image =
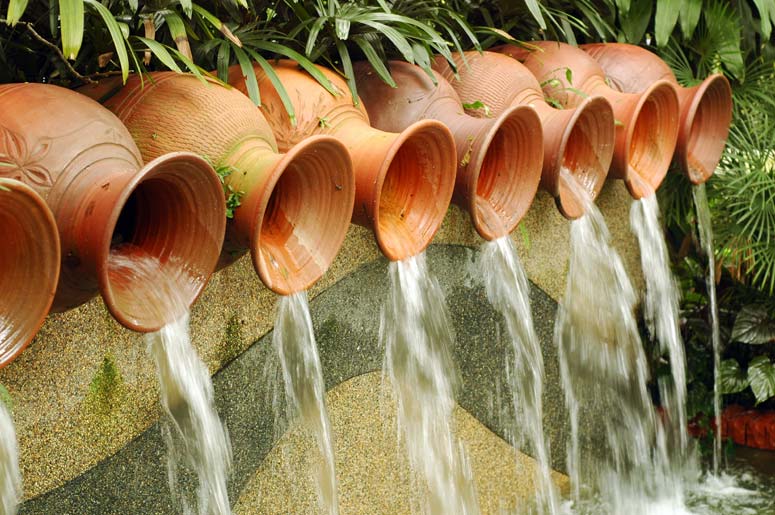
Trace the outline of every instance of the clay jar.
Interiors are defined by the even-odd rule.
[[[644,93],[632,94],[618,92],[607,85],[604,73],[596,61],[582,50],[564,43],[541,41],[529,43],[531,50],[508,45],[492,49],[518,59],[530,70],[541,83],[546,96],[568,107],[579,105],[590,95],[604,96],[612,104],[617,125],[614,156],[610,173],[612,177],[624,180],[632,196],[637,199],[653,193],[661,183],[668,170],[677,141],[679,108],[677,96],[673,85],[666,81],[654,82]]]
[[[165,283],[177,293],[177,306],[191,304],[205,286],[217,262],[225,226],[223,197],[218,177],[205,161],[195,155],[182,153],[166,155],[144,166],[140,154],[126,129],[114,115],[87,97],[60,87],[41,84],[0,85],[0,176],[20,180],[35,189],[46,201],[56,220],[61,244],[61,272],[52,310],[61,311],[83,304],[100,291],[109,310],[121,324],[138,331],[155,331],[182,313],[174,309],[165,310],[146,299],[157,297],[157,285]],[[116,255],[124,264],[157,261],[156,269],[142,274],[127,273],[126,267],[114,267]]]
[[[555,197],[557,207],[564,216],[571,219],[577,218],[584,213],[583,200],[578,198],[575,185],[567,183],[568,177],[560,171],[565,170],[576,179],[593,201],[602,187],[612,159],[615,132],[612,108],[604,98],[598,96],[587,98],[573,109],[556,109],[546,103],[538,81],[526,68],[513,59],[491,52],[469,52],[462,54],[453,54],[459,78],[455,78],[455,71],[444,58],[437,57],[432,65],[439,75],[447,79],[465,103],[470,104],[481,102],[493,113],[497,115],[516,106],[530,106],[539,114],[543,129],[544,153],[541,187]],[[469,114],[480,117],[487,116],[482,109],[468,109]]]
[[[378,129],[393,132],[400,132],[419,120],[432,119],[442,121],[452,132],[456,141],[458,167],[453,197],[453,201],[469,211],[474,227],[483,238],[490,240],[509,234],[516,226],[531,205],[539,184],[543,159],[542,130],[540,120],[534,110],[526,106],[516,106],[506,109],[496,117],[477,118],[464,114],[462,102],[450,84],[437,74],[433,79],[419,67],[402,61],[391,61],[389,65],[391,74],[398,87],[392,87],[383,81],[368,62],[355,63],[355,72],[358,92],[368,113],[372,126]]]
[[[712,74],[696,86],[688,88],[680,86],[668,65],[656,55],[645,49],[634,45],[613,43],[584,45],[580,47],[599,63],[612,87],[626,93],[640,93],[648,89],[654,82],[665,80],[675,85],[680,105],[680,120],[677,146],[673,159],[694,184],[704,183],[714,172],[722,156],[732,118],[732,92],[728,80],[721,74]]]
[[[127,127],[135,140],[144,158],[149,159],[174,150],[187,150],[204,156],[220,170],[228,171],[225,182],[233,192],[244,192],[233,218],[227,225],[227,236],[221,261],[222,267],[249,249],[255,269],[266,286],[280,294],[289,294],[309,288],[329,267],[344,241],[352,212],[355,187],[351,162],[346,148],[334,138],[321,136],[304,140],[280,153],[270,127],[252,102],[238,91],[212,81],[203,82],[193,76],[169,72],[151,73],[143,85],[139,76],[132,76],[124,87],[117,91],[98,90],[105,106],[115,113]]]
[[[0,179],[0,239],[3,243],[0,247],[0,334],[0,369],[11,362],[28,344],[42,324],[53,301],[59,274],[60,258],[58,233],[53,216],[42,198],[29,187],[16,180]]]
[[[372,128],[362,105],[355,107],[345,82],[332,71],[318,67],[333,84],[339,93],[332,95],[293,61],[273,61],[274,70],[287,92],[296,112],[296,125],[292,124],[277,92],[261,68],[255,65],[262,102],[261,109],[275,134],[280,149],[286,149],[311,136],[321,134],[331,135],[344,143],[352,156],[356,183],[355,200],[352,221],[373,229],[379,248],[390,260],[399,260],[418,254],[427,246],[440,226],[451,199],[457,166],[454,139],[449,130],[440,121],[424,120],[413,124],[400,133],[385,132]],[[238,65],[230,69],[229,83],[246,92],[245,80]]]

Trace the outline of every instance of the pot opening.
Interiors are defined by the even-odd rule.
[[[203,289],[217,261],[225,222],[221,185],[198,164],[189,162],[176,163],[174,159],[154,167],[152,163],[146,167],[144,177],[136,184],[122,207],[112,233],[107,270],[100,278],[101,289],[109,310],[125,327],[144,332],[155,331],[184,314]]]
[[[602,98],[596,97],[578,107],[576,116],[569,121],[572,125],[563,150],[560,162],[561,170],[567,171],[588,194],[592,202],[596,199],[606,179],[613,156],[615,136],[615,129],[613,112],[609,104]],[[583,200],[578,198],[574,187],[567,185],[561,176],[559,183],[559,194],[558,201],[561,212],[568,218],[575,219],[584,214]]]
[[[490,240],[509,234],[516,226],[528,210],[534,198],[540,181],[543,158],[542,131],[539,118],[532,109],[519,109],[503,119],[486,148],[476,184],[474,223],[481,236]]]
[[[684,159],[686,170],[691,181],[697,183],[705,182],[714,172],[722,156],[728,134],[732,116],[732,100],[730,88],[725,78],[721,76],[715,76],[710,79],[706,87],[698,90],[699,101],[695,96],[696,107],[693,118],[687,121],[690,126],[686,146]]]
[[[375,223],[377,239],[380,247],[390,260],[399,260],[418,254],[429,244],[442,222],[450,202],[457,167],[454,141],[448,130],[436,122],[424,121],[414,125],[402,133],[396,144],[400,145],[389,164],[382,185]]]
[[[0,190],[0,241],[4,242],[0,250],[0,335],[0,368],[9,363],[25,348],[43,322],[48,312],[57,286],[60,258],[59,242],[57,228],[50,212],[41,199],[31,190],[19,184],[13,185],[3,180],[0,186],[7,186],[10,191]]]
[[[633,118],[629,141],[627,182],[631,193],[637,198],[649,195],[659,187],[669,168],[677,140],[679,106],[673,87],[665,82],[652,88],[647,92]]]
[[[258,241],[258,252],[254,252],[255,264],[265,284],[274,291],[285,295],[307,289],[321,277],[332,263],[346,235],[352,214],[354,191],[354,181],[347,151],[340,143],[325,141],[312,141],[296,153],[274,186],[261,222],[260,233],[253,241]]]

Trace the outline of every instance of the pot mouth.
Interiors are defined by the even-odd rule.
[[[53,301],[58,282],[60,266],[60,245],[58,231],[53,215],[41,197],[26,185],[18,181],[0,178],[0,241],[4,242],[0,249],[0,337],[0,368],[10,363],[24,350],[42,325]]]
[[[341,142],[329,136],[313,136],[297,144],[284,155],[272,172],[256,217],[251,246],[253,264],[266,286],[278,294],[289,295],[309,288],[328,270],[345,239],[352,216],[355,192],[355,180],[349,152]]]
[[[705,79],[696,89],[686,112],[681,129],[680,163],[693,184],[703,183],[712,176],[722,157],[730,127],[733,107],[731,89],[728,81],[722,74],[714,74]]]
[[[97,265],[100,290],[109,311],[123,325],[138,332],[153,332],[184,315],[206,285],[218,261],[225,230],[225,201],[220,181],[211,166],[203,159],[191,153],[175,152],[156,158],[138,172],[120,194],[108,222]]]
[[[595,96],[587,98],[577,107],[567,124],[559,149],[558,168],[557,172],[560,177],[556,204],[562,215],[571,220],[581,217],[586,211],[585,206],[588,201],[594,201],[601,190],[609,171],[614,153],[616,133],[614,114],[610,103],[604,97]],[[578,186],[567,185],[565,173],[574,178]],[[579,188],[588,194],[588,199],[579,199]]]
[[[469,196],[471,202],[469,207],[475,229],[485,240],[492,240],[507,235],[512,232],[531,206],[540,182],[543,163],[543,134],[540,120],[534,109],[526,106],[517,106],[507,110],[496,119],[475,152],[475,169],[469,189],[473,194]]]
[[[664,178],[670,166],[677,141],[679,126],[679,105],[675,87],[665,80],[655,82],[641,95],[629,122],[622,120],[628,127],[626,143],[627,152],[626,161],[627,171],[625,180],[628,189],[635,200],[654,193]]]
[[[396,136],[385,157],[377,179],[375,195],[376,202],[374,228],[377,244],[389,260],[398,261],[418,254],[426,248],[441,225],[451,200],[457,169],[457,157],[453,135],[445,125],[435,120],[423,120],[413,124]]]

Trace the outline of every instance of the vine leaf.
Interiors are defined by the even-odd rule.
[[[775,320],[765,305],[746,305],[739,312],[735,320],[731,336],[732,340],[743,343],[758,345],[775,341]]]
[[[775,367],[766,356],[758,356],[750,362],[748,370],[748,378],[752,390],[756,398],[756,405],[767,400],[775,395]]]
[[[749,385],[749,381],[747,376],[741,369],[738,362],[734,359],[729,359],[721,362],[720,373],[720,378],[721,394],[731,394],[740,392],[746,389]]]

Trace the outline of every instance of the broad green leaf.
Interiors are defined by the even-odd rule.
[[[67,59],[74,60],[78,54],[83,40],[84,24],[84,5],[83,0],[58,0],[60,15],[61,33],[62,47],[63,53]]]
[[[357,92],[357,86],[354,77],[354,72],[350,56],[346,46],[341,41],[337,41],[336,45],[341,61],[342,65],[351,94],[353,103],[355,106],[359,106],[359,100]]]
[[[128,0],[128,3],[130,8],[133,13],[137,11],[139,6],[139,1],[137,0]]]
[[[720,378],[721,394],[731,394],[740,392],[746,389],[750,384],[746,375],[740,368],[738,362],[734,359],[729,359],[721,362],[720,371]]]
[[[103,20],[109,31],[119,62],[121,68],[123,81],[126,82],[129,72],[129,60],[126,47],[124,34],[116,20],[108,8],[95,0],[83,0],[87,5],[96,10]]]
[[[169,69],[180,73],[182,71],[164,45],[152,39],[138,36],[136,38],[149,48],[149,49],[157,58],[163,64]]]
[[[655,38],[658,46],[665,46],[668,42],[671,34],[677,22],[681,8],[682,0],[657,0],[656,4],[655,25]]]
[[[731,338],[734,341],[750,344],[763,344],[775,341],[775,319],[770,311],[766,306],[760,305],[746,305],[740,311],[736,317],[732,331]]]
[[[542,30],[546,30],[547,26],[541,11],[541,8],[538,0],[525,0],[526,5],[531,14],[539,25]]]
[[[752,390],[756,398],[756,403],[758,404],[767,400],[775,395],[775,367],[766,356],[757,356],[749,363],[748,374],[748,379]]]
[[[651,19],[653,4],[652,0],[631,0],[629,11],[625,14],[620,13],[620,25],[627,43],[636,44],[641,42]]]
[[[268,61],[256,52],[250,49],[245,49],[255,61],[259,64],[277,92],[289,116],[290,120],[292,126],[296,126],[297,121],[293,104],[285,88],[275,70]]]
[[[10,0],[7,12],[6,18],[6,22],[12,26],[16,24],[21,18],[26,9],[29,0]]]
[[[628,14],[630,8],[631,2],[630,0],[615,0],[616,5],[618,8],[621,14],[625,15]]]
[[[702,9],[702,0],[682,0],[680,15],[680,21],[681,29],[684,39],[690,39],[694,32],[700,17]]]
[[[352,39],[362,51],[374,70],[384,82],[394,88],[397,86],[389,71],[369,41],[360,36],[356,36]]]
[[[753,0],[759,13],[762,39],[766,41],[769,40],[772,27],[772,22],[775,22],[775,0]]]
[[[286,46],[267,41],[255,42],[253,46],[260,49],[282,55],[294,61],[304,69],[324,87],[328,91],[333,95],[337,95],[341,93],[325,75],[321,70],[316,67],[314,63],[298,52]]]
[[[257,78],[255,72],[248,56],[243,49],[235,45],[232,47],[236,56],[242,72],[242,74],[246,81],[248,95],[255,105],[261,107],[260,92],[258,86]]]

